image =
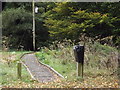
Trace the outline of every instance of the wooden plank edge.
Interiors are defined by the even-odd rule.
[[[36,52],[33,51],[31,52],[25,53],[21,55],[19,59],[22,59],[23,56],[27,54],[31,54]]]
[[[37,57],[36,57],[39,63],[43,65],[48,68],[56,74],[58,74],[56,75],[62,78],[64,78],[64,76],[63,76],[50,66],[39,61]],[[35,56],[36,56],[36,55],[35,54]]]
[[[21,62],[27,70],[29,73],[32,79],[37,81],[39,80],[36,79],[35,78],[30,71],[26,64],[23,64],[25,63],[21,61]]]

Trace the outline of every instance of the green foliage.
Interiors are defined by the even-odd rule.
[[[11,31],[12,32],[11,28],[12,29],[16,28],[17,30],[24,29],[22,30],[31,29],[32,25],[29,23],[27,22],[30,21],[32,17],[31,13],[26,12],[24,9],[20,8],[15,9],[11,8],[13,9],[7,9],[6,11],[2,12],[2,17],[4,22],[3,23],[3,29],[7,29],[8,27]],[[11,24],[11,27],[8,25]],[[20,24],[21,24],[21,26],[17,25]],[[23,25],[24,24],[26,25]],[[16,25],[18,26],[15,26]]]
[[[119,3],[108,3],[110,2],[94,3],[96,2],[91,3],[85,2],[87,3],[79,2],[61,2],[57,3],[53,2],[39,2],[34,5],[39,7],[39,11],[36,15],[35,13],[36,27],[36,48],[40,48],[43,46],[49,46],[49,43],[50,45],[52,41],[58,40],[59,41],[63,41],[66,37],[66,39],[70,39],[73,41],[79,41],[79,37],[80,39],[82,34],[83,34],[89,37],[100,39],[105,38],[109,36],[113,36],[113,40],[115,45],[118,46],[119,42],[120,24],[119,26],[120,21],[119,16],[120,18],[119,9]],[[2,13],[3,19],[2,17],[3,25],[3,39],[10,48],[22,48],[28,50],[32,50],[32,3],[4,3],[5,6]]]
[[[31,33],[32,27],[32,18],[31,20],[32,16],[31,13],[26,12],[24,9],[20,8],[15,9],[11,8],[13,9],[7,9],[7,10],[2,12],[2,21],[4,21],[3,24],[3,28],[2,26],[3,30],[3,36],[7,37],[7,42],[5,43],[8,43],[10,47],[19,48],[20,45],[26,47],[25,44],[29,45],[26,43],[30,42],[32,43],[32,37],[31,39],[32,31]],[[27,40],[29,37],[31,40]],[[3,40],[6,40],[4,37]],[[31,45],[30,43],[29,46]],[[24,37],[24,41],[23,39]]]
[[[32,42],[32,13],[26,10],[22,7],[20,7],[16,9],[15,8],[7,9],[6,10],[2,12],[2,21],[4,21],[3,24],[2,29],[3,27],[3,41],[4,41],[3,43],[6,47],[18,49],[32,50],[33,49]],[[36,43],[36,48],[43,46],[43,45],[46,46],[46,43],[44,43],[48,38],[48,34],[47,29],[43,26],[43,22],[38,17],[40,16],[36,15],[36,42],[38,41],[37,45]]]
[[[15,8],[13,9],[21,7],[22,8],[27,10],[28,11],[32,11],[32,3],[31,2],[25,3],[27,2],[3,2],[2,4],[3,8],[1,9],[5,10],[9,8],[10,9]]]
[[[45,22],[45,26],[47,26],[49,30],[51,37],[55,40],[62,40],[66,38],[69,39],[74,40],[78,39],[81,35],[81,34],[85,33],[86,35],[90,37],[94,37],[94,39],[97,35],[100,38],[102,38],[113,35],[117,35],[119,31],[119,26],[115,26],[118,24],[115,22],[119,22],[119,15],[116,13],[116,16],[112,15],[114,13],[110,13],[110,11],[108,11],[104,12],[106,8],[113,7],[118,8],[115,5],[115,3],[90,3],[90,6],[89,3],[84,3],[86,5],[83,5],[83,3],[78,3],[65,2],[63,3],[56,3],[56,7],[48,11],[49,13],[47,17],[46,18]],[[97,8],[100,6],[102,9],[102,10]],[[114,33],[116,32],[117,34]],[[115,11],[117,12],[119,11]]]

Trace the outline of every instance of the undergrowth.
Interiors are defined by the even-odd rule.
[[[106,76],[110,75],[117,70],[118,58],[118,54],[117,49],[114,48],[106,45],[101,45],[100,43],[96,42],[94,44],[89,42],[85,44],[85,50],[84,67],[84,76],[90,76],[94,77],[99,76]],[[73,47],[72,45],[64,43],[60,44],[61,43],[57,44],[57,48],[53,49],[54,45],[53,46],[52,48],[47,48],[45,47],[38,52],[36,54],[40,61],[51,66],[52,67],[66,78],[71,78],[76,76],[76,63],[74,58]]]

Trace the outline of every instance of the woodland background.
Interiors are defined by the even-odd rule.
[[[63,42],[65,40],[71,40],[73,44],[74,43],[77,44],[82,39],[86,37],[88,37],[92,38],[92,41],[98,41],[102,44],[109,44],[107,45],[118,47],[118,45],[120,41],[120,8],[120,3],[118,2],[114,3],[110,2],[90,2],[62,2],[58,3],[52,2],[40,2],[34,4],[39,8],[38,13],[35,14],[36,28],[36,50],[39,50],[41,47],[45,47],[44,46],[49,48],[50,45],[56,42],[56,44],[59,43]],[[12,49],[16,49],[21,50],[19,49],[29,50],[33,50],[32,41],[32,3],[28,2],[28,3],[19,2],[21,3],[9,2],[3,2],[2,4],[3,8],[2,15],[2,27],[3,43],[3,47]]]

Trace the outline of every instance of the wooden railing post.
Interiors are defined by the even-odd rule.
[[[21,62],[18,62],[17,65],[17,71],[18,79],[21,79],[21,73],[22,69],[21,71],[22,67]]]

